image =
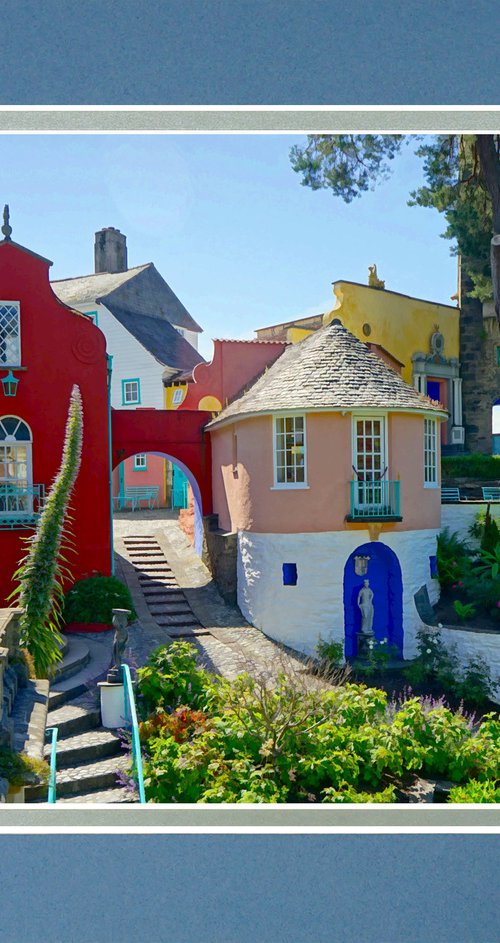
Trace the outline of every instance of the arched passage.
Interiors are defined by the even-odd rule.
[[[361,629],[361,612],[358,605],[358,596],[364,580],[368,579],[370,587],[373,592],[373,606],[374,610],[373,629],[375,639],[379,641],[387,639],[389,645],[396,647],[402,656],[403,648],[402,581],[401,569],[397,556],[387,545],[378,541],[362,544],[349,556],[344,569],[344,607],[345,653],[347,658],[357,655],[357,634]],[[365,562],[356,561],[357,557]]]
[[[159,455],[175,463],[185,474],[192,488],[195,502],[195,548],[200,554],[202,547],[202,517],[212,512],[211,464],[210,437],[203,429],[211,418],[211,413],[203,411],[137,410],[112,410],[112,464],[113,468],[127,458],[139,453],[151,453]]]

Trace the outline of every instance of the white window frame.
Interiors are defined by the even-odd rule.
[[[292,413],[280,413],[273,416],[273,485],[271,490],[305,490],[309,488],[307,481],[307,418],[304,412],[297,411]],[[277,423],[287,419],[296,419],[301,418],[303,422],[303,427],[302,434],[303,438],[304,474],[304,481],[282,482],[278,482],[277,443],[277,438],[278,434]],[[294,436],[297,434],[294,429]]]
[[[15,300],[0,300],[0,306],[5,305],[16,306],[17,308],[18,341],[19,354],[17,360],[4,361],[0,359],[0,368],[2,369],[6,367],[19,367],[21,364],[22,349],[21,348],[21,329],[20,306],[20,302]]]
[[[172,400],[172,405],[179,405],[183,402],[184,389],[181,387],[177,387],[173,389]]]
[[[147,470],[147,453],[136,453],[134,457],[134,470]]]
[[[352,413],[352,467],[357,470],[358,462],[357,435],[357,422],[367,420],[378,420],[381,424],[381,467],[380,471],[381,475],[385,468],[388,470],[381,481],[386,481],[390,480],[390,474],[388,456],[388,415],[386,412],[365,411]],[[368,489],[368,494],[372,497],[374,505],[376,507],[379,503],[375,489]],[[382,485],[378,497],[382,503],[385,491]],[[356,490],[356,506],[360,507],[359,490]],[[367,478],[365,473],[365,481],[378,481],[375,477],[371,478]],[[363,493],[366,501],[366,489]],[[357,476],[354,475],[357,481]]]
[[[438,435],[438,423],[437,419],[424,417],[424,424],[423,449],[423,466],[424,488],[439,488],[439,461],[438,450],[439,446]]]
[[[0,440],[0,450],[4,447],[11,446],[16,452],[18,448],[25,448],[26,452],[26,479],[12,478],[5,476],[0,477],[0,484],[15,484],[22,480],[26,482],[27,494],[26,507],[22,510],[17,509],[14,511],[10,509],[0,510],[0,519],[5,519],[25,517],[30,517],[33,512],[33,494],[31,490],[33,486],[33,474],[32,451],[33,436],[31,428],[25,420],[17,416],[9,415],[0,416],[0,421],[7,419],[17,419],[19,423],[25,425],[30,433],[30,440],[17,440],[15,435],[8,435]]]

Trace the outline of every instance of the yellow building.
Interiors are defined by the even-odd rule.
[[[375,266],[371,266],[368,285],[342,280],[333,283],[335,306],[325,314],[292,321],[257,330],[257,337],[261,340],[279,339],[294,343],[336,318],[353,334],[369,345],[387,361],[389,356],[404,379],[418,390],[441,402],[451,415],[448,422],[442,424],[442,445],[463,447],[462,401],[459,354],[459,308],[412,297],[385,289],[384,284],[378,279]]]

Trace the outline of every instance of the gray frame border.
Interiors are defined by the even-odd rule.
[[[393,109],[387,110],[375,108],[343,109],[316,107],[298,108],[272,107],[260,109],[249,106],[218,108],[210,106],[200,109],[169,107],[131,108],[124,106],[117,108],[65,107],[53,108],[43,106],[33,109],[0,107],[0,132],[56,132],[91,133],[214,132],[259,132],[276,133],[344,131],[411,131],[429,133],[438,131],[495,132],[500,130],[500,108],[437,108]]]
[[[484,107],[388,108],[267,107],[134,107],[4,107],[0,107],[0,133],[202,133],[271,133],[347,131],[472,132],[496,132],[500,130],[500,108]],[[88,828],[123,831],[131,828],[202,829],[227,830],[252,828],[282,830],[292,829],[378,831],[435,829],[453,832],[495,830],[500,829],[500,819],[495,806],[331,806],[146,806],[76,806],[72,809],[11,805],[3,805],[0,810],[0,832],[28,832],[32,829],[56,830],[60,828],[79,830]]]

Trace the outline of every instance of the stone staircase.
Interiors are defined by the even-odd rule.
[[[57,726],[58,730],[56,790],[56,805],[65,803],[120,803],[137,801],[135,794],[118,782],[119,771],[124,771],[129,764],[129,754],[123,749],[121,737],[116,732],[102,728],[95,679],[104,676],[110,664],[111,642],[107,639],[98,641],[93,637],[65,636],[62,660],[50,688],[47,727]],[[44,803],[47,799],[47,786],[26,787],[25,798],[26,803]],[[49,761],[51,747],[49,743],[45,747],[45,758]]]

